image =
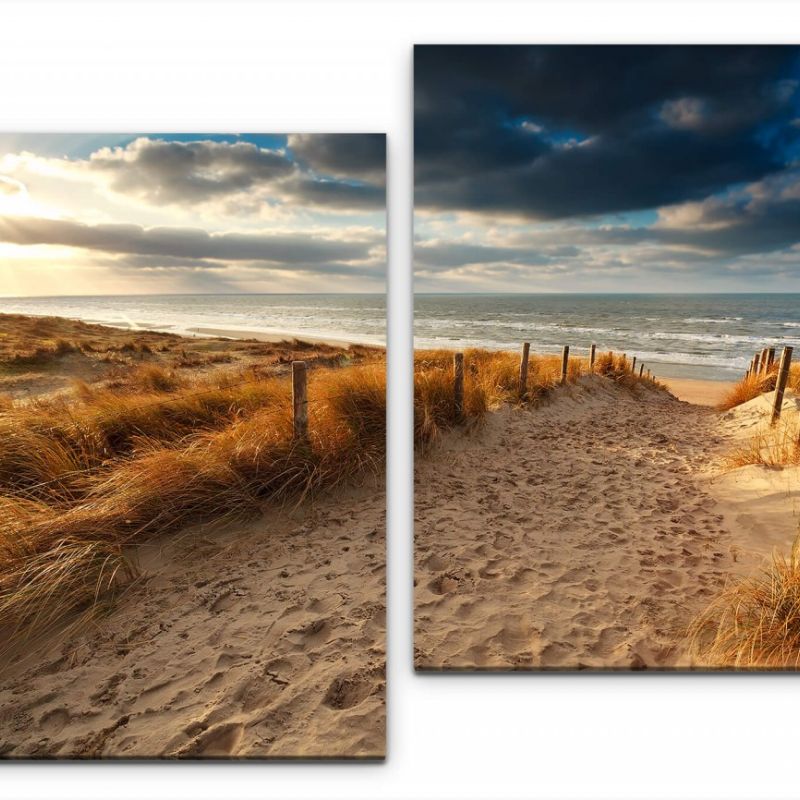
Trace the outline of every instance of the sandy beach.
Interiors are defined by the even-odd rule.
[[[797,468],[771,469],[759,465],[730,470],[725,458],[765,422],[769,394],[724,414],[710,408],[710,387],[680,382],[675,389],[698,400],[690,404],[654,387],[635,397],[598,377],[586,376],[575,385],[559,388],[538,408],[504,408],[489,415],[485,425],[474,433],[449,433],[434,454],[416,460],[416,517],[415,662],[417,669],[653,669],[693,667],[685,642],[688,625],[722,589],[730,575],[756,570],[776,547],[787,553],[797,532],[800,486]],[[787,394],[787,415],[796,400]]]
[[[265,521],[223,530],[188,530],[177,539],[140,546],[135,558],[144,566],[142,579],[88,630],[17,653],[22,663],[0,676],[0,739],[3,757],[366,757],[381,758],[385,747],[385,704],[384,509],[382,487],[373,486]]]
[[[385,747],[385,494],[379,462],[384,440],[382,352],[373,349],[281,340],[269,343],[187,338],[173,334],[122,330],[61,319],[0,315],[0,422],[8,434],[0,451],[4,538],[0,539],[2,600],[11,612],[25,589],[13,571],[20,557],[14,536],[42,536],[41,557],[55,563],[58,551],[48,541],[96,545],[92,531],[99,525],[101,543],[119,535],[124,553],[116,562],[134,571],[115,594],[102,592],[91,616],[93,567],[77,558],[75,569],[87,569],[87,599],[47,628],[20,638],[7,618],[0,629],[0,758],[237,757],[383,758]],[[306,461],[293,462],[292,451],[269,458],[283,431],[267,404],[286,403],[289,361],[306,360],[310,373],[311,431],[321,437]],[[14,442],[23,435],[42,450],[74,430],[74,419],[81,420],[88,441],[102,441],[101,459],[89,460],[76,474],[89,473],[90,486],[70,482],[74,467],[34,463]],[[280,471],[349,471],[347,464],[325,467],[325,421],[331,419],[329,442],[356,466],[329,490],[304,483],[272,500],[258,488],[275,462]],[[349,444],[336,417],[348,407],[328,408],[313,392],[328,381],[335,394],[364,392],[378,407],[358,443]],[[37,611],[48,615],[65,589],[54,585],[52,599],[38,602]],[[103,488],[116,469],[127,472],[116,488]],[[39,520],[53,518],[52,528],[34,535]],[[191,465],[197,448],[205,449],[196,472]],[[55,477],[43,483],[37,470],[47,467]],[[53,483],[64,485],[61,494],[46,493]],[[108,511],[98,510],[108,491]],[[27,517],[28,497],[37,515]]]
[[[189,332],[198,334],[205,337],[219,337],[237,340],[249,340],[270,343],[277,343],[299,338],[308,343],[333,347],[347,347],[351,345],[359,345],[385,349],[383,345],[370,342],[363,339],[354,338],[320,337],[283,330],[277,330],[269,332],[226,328],[200,327],[189,328]]]
[[[730,381],[720,381],[674,378],[659,378],[660,382],[666,385],[670,392],[677,398],[692,404],[716,407],[734,384]]]

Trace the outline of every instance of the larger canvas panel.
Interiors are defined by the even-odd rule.
[[[384,135],[163,134],[109,135],[3,134],[0,138],[0,753],[5,758],[381,758],[385,748],[384,461],[385,445],[385,139]]]
[[[800,569],[795,548],[800,504],[800,370],[794,350],[800,343],[800,49],[793,46],[418,46],[415,50],[415,663],[418,670],[795,669],[800,661]]]

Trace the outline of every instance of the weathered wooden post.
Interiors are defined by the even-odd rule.
[[[792,346],[784,346],[781,356],[776,383],[771,422],[772,425],[776,424],[781,414],[783,399],[789,372],[793,350]]]
[[[758,376],[760,365],[760,353],[756,353],[753,360],[754,365],[753,374]]]
[[[524,341],[519,371],[519,394],[520,400],[524,400],[527,394],[527,381],[530,343]]]
[[[637,360],[638,359],[634,356],[632,360],[631,369],[631,373],[634,373],[635,371],[636,364]]]
[[[590,372],[593,372],[596,354],[596,344],[592,342],[590,349],[589,364],[589,368]]]
[[[454,408],[455,418],[459,421],[463,419],[464,409],[464,358],[463,353],[454,353]]]
[[[566,384],[567,380],[568,367],[569,357],[569,345],[564,345],[562,352],[561,375],[561,385]]]
[[[647,372],[647,376],[648,380],[651,379],[651,371],[648,367]]]
[[[766,373],[767,362],[768,348],[763,348],[760,355],[760,365],[761,365],[760,369],[761,373]]]
[[[774,362],[775,358],[775,347],[770,347],[767,351],[767,362],[765,370],[765,373],[769,371],[770,368]]]
[[[639,375],[640,379],[643,375],[644,367],[644,362],[643,362],[640,364]]]
[[[295,440],[308,441],[307,373],[305,361],[292,361],[292,394],[293,416],[293,432]]]

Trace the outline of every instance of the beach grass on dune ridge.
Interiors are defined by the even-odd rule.
[[[718,406],[719,410],[724,411],[730,410],[759,396],[764,393],[774,391],[776,383],[779,363],[774,362],[765,374],[749,375],[743,378],[733,386]],[[800,364],[795,363],[790,366],[786,389],[800,392]]]
[[[15,406],[10,413],[21,440],[5,450],[5,485],[0,491],[0,618],[5,629],[17,633],[48,626],[115,589],[136,572],[125,554],[129,545],[197,523],[243,519],[255,515],[267,502],[284,503],[381,469],[385,451],[385,370],[383,361],[351,367],[314,369],[309,378],[309,441],[294,440],[288,381],[269,378],[214,388],[203,395],[195,386],[155,399],[151,392],[115,394],[100,390],[64,403],[63,417],[42,418],[41,405]],[[37,449],[23,479],[13,477],[14,468],[24,466],[24,448],[32,445]],[[69,419],[83,430],[71,441]],[[60,487],[51,495],[42,488],[45,482]]]
[[[443,349],[414,351],[414,431],[416,444],[423,449],[438,439],[443,433],[461,422],[472,424],[479,422],[488,410],[504,404],[535,404],[561,383],[562,359],[560,355],[530,355],[525,389],[520,391],[520,356],[512,352],[473,348],[464,350],[464,406],[460,418],[454,405],[454,351]],[[653,380],[633,374],[629,362],[620,355],[604,353],[597,356],[593,372],[614,381],[617,385],[633,390],[644,385],[664,387]],[[588,358],[571,356],[568,361],[567,382],[573,383],[590,372]]]

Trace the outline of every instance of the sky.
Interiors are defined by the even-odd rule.
[[[416,46],[414,58],[415,228],[415,288],[420,292],[697,292],[800,291],[800,47],[794,46],[465,46]]]
[[[287,135],[203,134],[0,134],[0,297],[50,295],[289,292],[383,292],[385,277],[385,136],[381,134],[311,134]]]

